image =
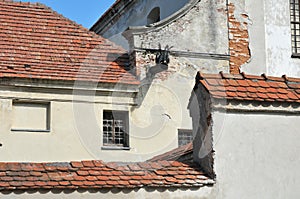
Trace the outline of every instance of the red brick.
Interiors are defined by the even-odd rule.
[[[82,168],[83,166],[84,165],[80,162],[71,162],[71,166],[75,168]]]
[[[69,181],[60,181],[59,184],[63,186],[67,186],[71,184]]]
[[[88,174],[96,176],[101,175],[103,175],[102,172],[98,171],[94,171],[92,170],[88,172],[90,173]],[[109,176],[110,174],[109,173],[111,172],[104,172],[107,173]]]
[[[166,177],[166,179],[165,177],[166,181],[175,183],[176,181],[177,183],[177,179],[173,177]]]
[[[7,182],[0,181],[0,187],[9,187],[11,185]]]
[[[34,182],[24,181],[26,182],[22,182],[22,185],[26,187],[31,187],[35,186]]]
[[[113,181],[110,180],[106,181],[106,184],[111,185],[118,185],[119,184],[118,181]]]
[[[111,171],[101,171],[101,175],[108,176],[112,176],[113,175]]]
[[[236,87],[238,93],[239,92],[247,92],[247,88],[239,86],[240,87]]]
[[[88,176],[87,175],[86,180],[90,181],[94,181],[98,180],[98,178],[94,176]],[[111,179],[111,178],[110,177],[110,179]]]
[[[298,96],[291,92],[290,91],[287,95],[289,99],[290,99],[294,100],[299,99]]]
[[[42,173],[40,172],[35,171],[31,171],[30,174],[30,175],[35,176],[42,176]]]
[[[95,181],[95,184],[98,185],[106,185],[106,181]]]
[[[70,183],[75,186],[82,186],[83,185],[83,181],[71,181]]]
[[[158,175],[167,175],[169,174],[165,171],[161,170],[155,170],[157,171],[153,171]]]
[[[89,175],[89,172],[87,171],[79,170],[81,171],[77,171],[77,174],[81,176],[85,176]]]
[[[285,89],[280,88],[276,90],[278,91],[276,92],[283,94],[287,94],[289,91]]]
[[[133,165],[128,165],[128,167],[133,171],[137,171],[142,169],[136,164],[131,164]]]
[[[43,181],[36,181],[34,182],[35,186],[44,187],[42,186],[47,186],[47,183]]]
[[[98,160],[94,160],[93,162],[95,166],[96,167],[100,167],[104,166],[104,165],[103,161]]]
[[[59,185],[59,182],[55,181],[48,181],[47,184],[49,186],[54,186],[52,187],[57,186]]]
[[[22,182],[18,181],[13,181],[9,182],[10,186],[18,187],[19,186],[23,186]]]
[[[97,176],[97,179],[101,181],[104,181],[109,180],[109,177],[105,176]],[[121,176],[120,177],[121,179]],[[127,177],[127,176],[126,175],[126,177]]]
[[[142,183],[140,181],[134,180],[129,180],[129,184],[134,185],[140,185]]]
[[[86,178],[82,176],[75,176],[77,175],[73,176],[74,180],[80,181],[84,181]]]
[[[2,176],[4,177],[0,177],[0,181],[12,181],[14,179],[12,177],[6,176]]]
[[[96,183],[92,181],[84,181],[84,185],[87,186],[94,186]]]
[[[10,171],[20,171],[21,169],[20,163],[8,163],[7,166],[7,170]]]
[[[119,180],[118,183],[120,185],[121,185],[125,186],[130,185],[128,181]],[[141,183],[143,183],[142,180]]]
[[[83,166],[86,167],[95,167],[94,163],[92,162],[94,161],[82,161]]]
[[[7,164],[3,163],[0,163],[0,171],[7,171]]]

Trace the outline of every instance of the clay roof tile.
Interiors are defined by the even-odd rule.
[[[129,57],[125,50],[111,42],[55,12],[48,7],[37,3],[30,3],[7,1],[0,1],[0,33],[1,37],[0,48],[1,53],[0,64],[0,77],[9,77],[31,79],[40,79],[70,81],[86,81],[95,82],[128,84],[135,85],[140,83],[129,71]]]
[[[276,101],[281,102],[285,101],[299,103],[300,99],[300,78],[291,78],[286,76],[280,77],[276,77],[268,76],[264,74],[260,76],[250,75],[243,73],[239,75],[234,75],[221,73],[221,76],[226,79],[223,85],[226,95],[223,95],[220,89],[220,85],[215,83],[207,84],[204,82],[219,82],[219,74],[207,74],[201,73],[202,80],[199,81],[199,84],[206,88],[213,98],[222,99],[222,97],[225,99],[229,99],[249,101],[259,101],[274,102]]]

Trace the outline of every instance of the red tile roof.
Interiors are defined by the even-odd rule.
[[[264,73],[260,76],[249,75],[242,73],[237,75],[225,74],[221,72],[218,74],[208,74],[198,73],[197,77],[197,81],[201,83],[207,90],[213,98],[222,99],[246,100],[253,101],[283,102],[287,102],[300,103],[300,78],[291,78],[284,76],[280,77],[276,77],[266,76]]]
[[[166,160],[167,161],[176,161],[184,159],[182,160],[190,161],[191,157],[193,153],[193,144],[191,141],[191,143],[181,146],[165,153],[154,157],[148,160],[149,162],[162,161]]]
[[[200,187],[213,184],[213,181],[204,175],[203,172],[199,171],[197,165],[190,165],[175,161],[167,161],[136,163],[124,164],[126,163],[105,163],[101,161],[80,161],[82,162],[60,163],[0,163],[0,191],[9,190],[56,189],[90,189],[113,188],[131,188],[154,187]]]
[[[6,0],[0,0],[0,77],[34,78],[39,79],[96,81],[96,82],[115,83],[136,84],[140,83],[129,73],[125,70],[129,64],[129,58],[125,51],[119,47],[74,22],[67,19],[42,4],[36,3],[15,2]]]

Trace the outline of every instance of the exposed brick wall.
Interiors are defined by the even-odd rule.
[[[230,3],[228,6],[228,11],[229,33],[229,38],[230,60],[230,73],[235,74],[239,74],[240,72],[240,67],[244,64],[248,62],[251,56],[250,53],[249,47],[249,43],[248,24],[246,20],[248,18],[248,14],[241,14],[239,17],[235,16],[235,8],[234,4]],[[238,18],[240,18],[245,19],[244,21],[240,20],[239,22]]]

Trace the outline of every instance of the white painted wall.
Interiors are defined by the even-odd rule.
[[[156,84],[152,86],[153,90],[146,95],[147,103],[140,107],[136,107],[133,97],[134,95],[130,92],[126,93],[126,88],[123,93],[117,92],[113,92],[109,95],[104,92],[84,94],[72,93],[72,90],[65,90],[55,89],[51,91],[48,89],[31,89],[8,87],[2,87],[0,94],[0,142],[2,145],[0,148],[0,161],[5,162],[9,161],[42,162],[73,161],[77,160],[98,159],[106,161],[143,161],[161,153],[177,147],[177,130],[182,124],[189,125],[191,124],[181,118],[182,109],[184,108],[180,101],[172,91],[172,85],[165,87]],[[13,99],[26,99],[26,101],[41,101],[50,103],[50,132],[24,132],[12,131],[13,123]],[[130,150],[106,150],[102,148],[102,120],[103,110],[115,110],[128,111],[129,117]],[[21,115],[27,119],[36,120],[35,115]],[[170,115],[171,119],[164,114]]]
[[[292,53],[291,40],[290,11],[290,1],[280,1],[264,0],[262,1],[258,1],[254,3],[249,1],[245,1],[245,7],[240,6],[239,12],[245,12],[249,14],[249,18],[252,24],[249,26],[251,58],[250,62],[242,67],[242,71],[253,74],[258,74],[265,73],[268,75],[277,76],[281,76],[284,74],[294,77],[300,77],[300,58],[291,58]],[[237,5],[241,1],[236,1]]]
[[[62,191],[64,192],[59,191],[49,192],[45,191],[37,192],[14,193],[0,194],[0,198],[7,199],[11,199],[22,198],[26,199],[29,198],[33,198],[41,199],[39,198],[48,199],[58,198],[61,199],[77,199],[81,198],[88,199],[108,199],[106,198],[113,199],[122,199],[126,198],[135,199],[167,199],[165,198],[172,199],[177,199],[181,198],[190,199],[205,199],[209,198],[212,193],[212,187],[200,187],[202,188],[182,189],[173,188],[167,189],[153,189],[149,188],[145,189],[141,189],[127,190],[128,189],[121,190],[115,189],[111,191],[109,190],[105,190],[79,191],[81,192],[75,191]]]
[[[215,189],[218,198],[223,199],[248,199],[258,198],[271,199],[282,199],[284,198],[295,199],[300,197],[300,192],[298,188],[300,183],[300,171],[299,173],[300,163],[299,156],[300,146],[299,137],[300,119],[299,115],[274,114],[270,113],[227,113],[213,112],[213,135],[215,155],[215,163],[214,165],[217,177],[216,178],[217,183]]]

